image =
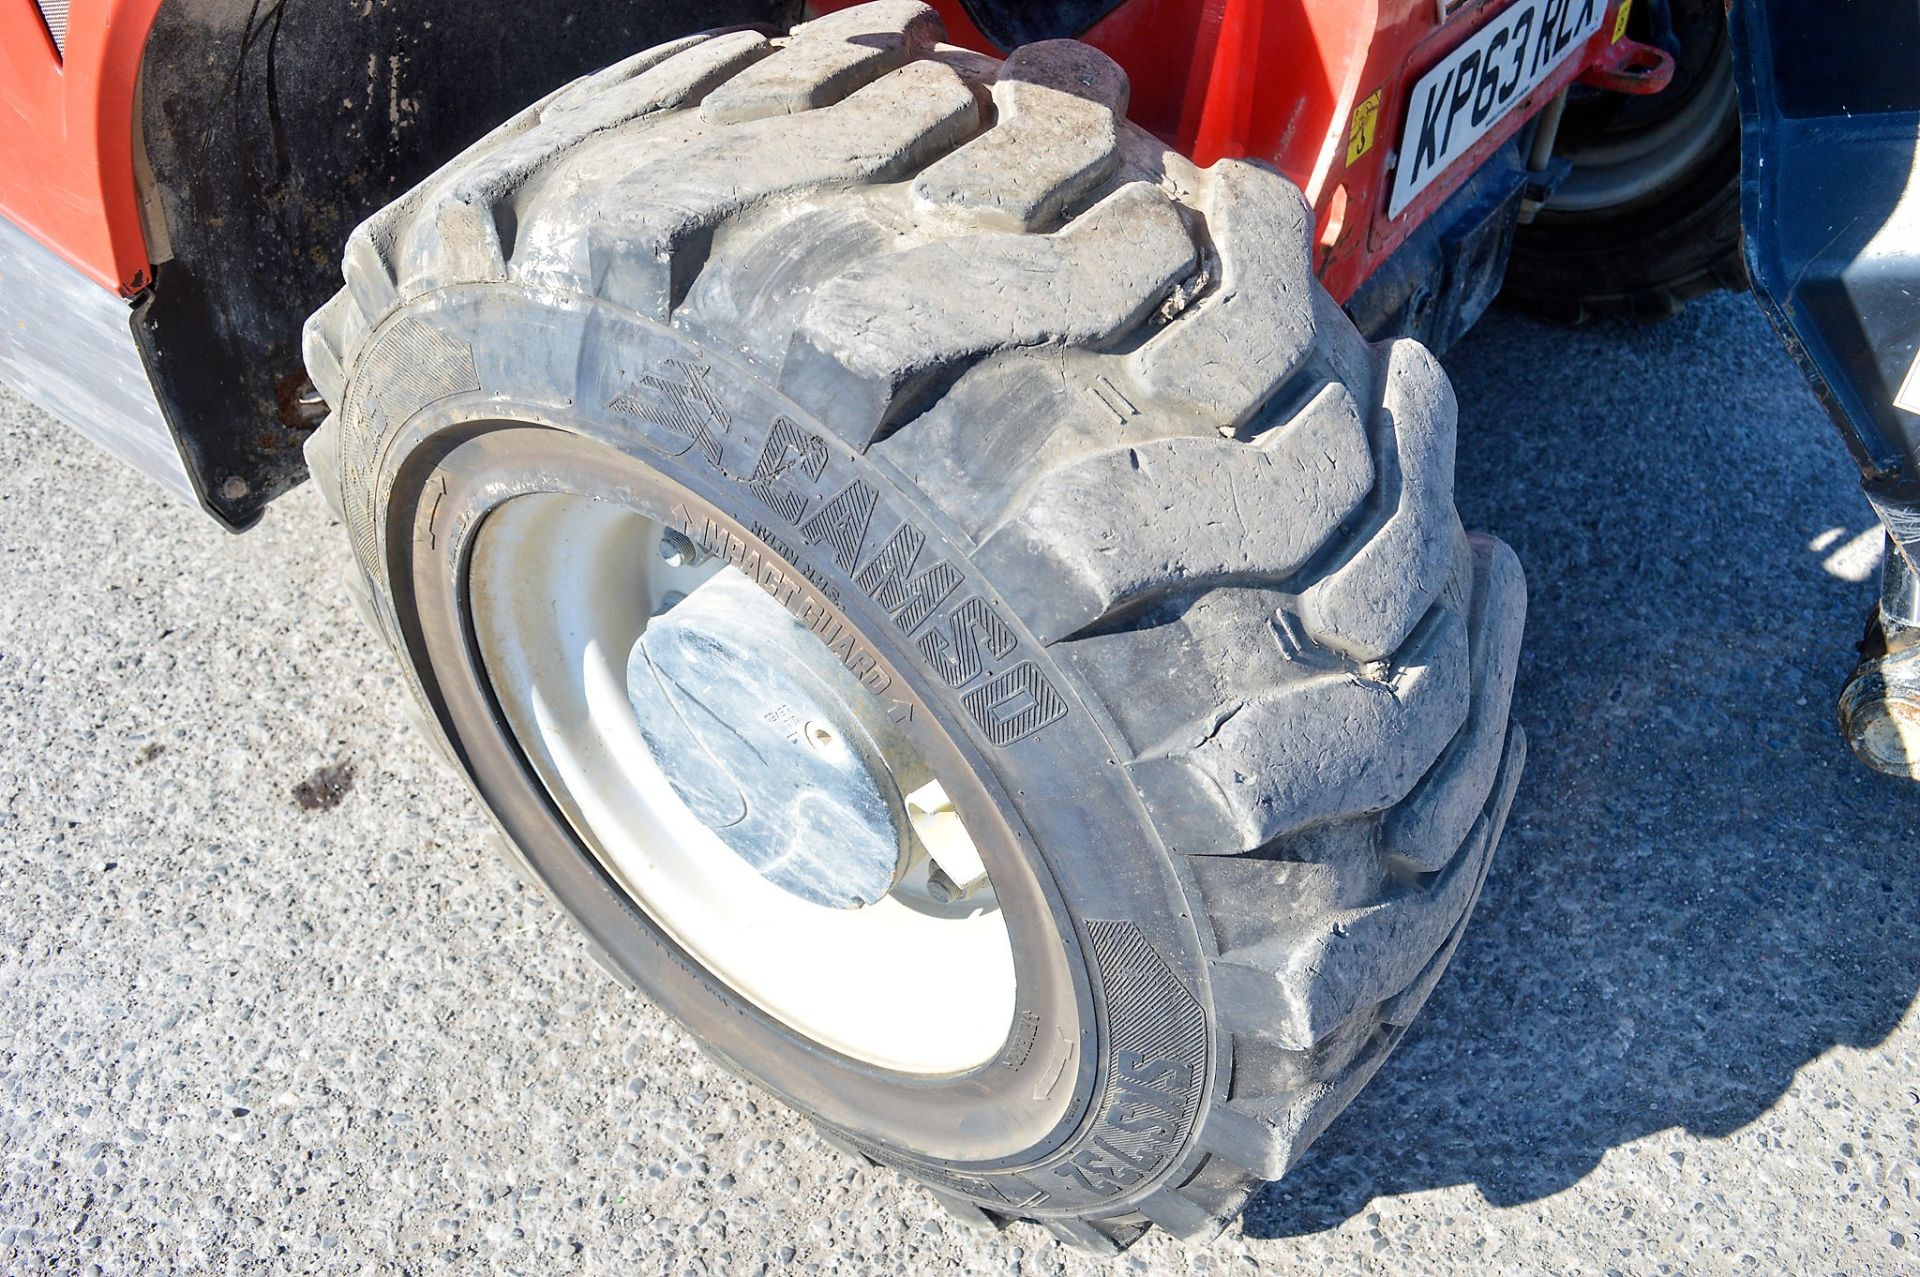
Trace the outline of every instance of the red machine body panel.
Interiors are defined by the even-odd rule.
[[[71,0],[63,58],[36,7],[26,0],[0,5],[0,181],[0,212],[101,286],[130,297],[152,279],[151,257],[141,219],[134,158],[135,103],[139,71],[147,36],[163,0]]]

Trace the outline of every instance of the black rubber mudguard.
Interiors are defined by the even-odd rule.
[[[598,0],[566,5],[406,0],[367,6],[261,4],[251,0],[167,0],[155,20],[142,64],[140,127],[171,249],[133,315],[134,334],[196,490],[209,514],[233,529],[248,527],[271,499],[307,477],[300,449],[322,409],[306,403],[299,349],[300,324],[339,284],[338,258],[350,230],[509,115],[557,86],[630,52],[691,31],[740,23],[787,23],[799,16],[799,0]]]

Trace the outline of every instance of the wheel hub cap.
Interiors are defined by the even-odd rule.
[[[894,726],[829,647],[741,573],[721,571],[649,624],[631,650],[626,669],[627,692],[647,745],[678,797],[719,840],[770,882],[811,903],[838,908],[874,905],[894,888],[908,863],[911,829],[893,761],[912,757]]]

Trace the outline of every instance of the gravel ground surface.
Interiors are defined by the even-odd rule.
[[[0,1266],[7,1273],[230,1271],[761,1273],[1737,1272],[1855,1274],[1920,1270],[1920,899],[1919,794],[1852,765],[1831,713],[1871,591],[1877,535],[1832,432],[1750,302],[1718,297],[1661,326],[1562,332],[1495,315],[1449,358],[1462,396],[1461,499],[1469,523],[1504,535],[1528,565],[1534,602],[1516,709],[1532,733],[1531,767],[1474,927],[1406,1045],[1292,1178],[1259,1194],[1241,1223],[1209,1251],[1155,1237],[1108,1265],[1070,1255],[1034,1228],[970,1235],[893,1174],[857,1169],[783,1109],[708,1065],[673,1024],[602,976],[551,908],[497,863],[469,799],[389,711],[397,676],[351,617],[332,575],[345,543],[310,489],[294,494],[244,539],[220,533],[13,396],[0,396],[0,886]]]

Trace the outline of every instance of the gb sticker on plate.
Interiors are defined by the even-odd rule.
[[[1599,29],[1608,8],[1607,0],[1520,0],[1487,23],[1435,65],[1414,86],[1399,144],[1397,169],[1387,216],[1394,217],[1488,132]]]

